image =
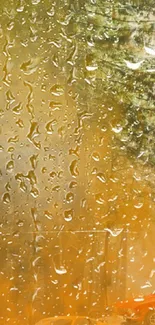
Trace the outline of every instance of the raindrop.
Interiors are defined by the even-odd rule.
[[[35,169],[37,166],[38,160],[37,162],[38,155],[33,155],[30,157],[30,161],[33,169]]]
[[[67,203],[72,203],[74,199],[74,194],[72,192],[68,192],[70,193],[67,193],[66,198]]]
[[[27,136],[30,142],[34,144],[37,149],[40,149],[41,147],[41,146],[40,142],[36,142],[35,139],[35,138],[39,136],[40,132],[39,131],[39,127],[37,123],[38,122],[32,122],[30,128],[29,134]]]
[[[72,181],[69,186],[70,189],[77,187],[77,182],[76,181]]]
[[[52,178],[56,177],[56,171],[55,173],[54,171],[50,173],[50,177]]]
[[[35,198],[37,198],[39,196],[39,192],[37,188],[33,187],[32,188],[30,192],[31,195]]]
[[[53,111],[60,110],[60,109],[62,106],[62,104],[58,102],[51,101],[49,104],[49,108]]]
[[[53,125],[57,124],[56,123],[56,120],[51,120],[53,121],[49,121],[46,125],[46,129],[48,134],[52,134],[54,132]]]
[[[60,190],[60,186],[54,186],[52,189],[52,191],[57,192]]]
[[[9,204],[11,201],[10,194],[9,193],[5,193],[2,198],[2,199],[5,204]]]
[[[30,60],[23,63],[20,67],[20,68],[23,72],[26,75],[30,75],[37,71],[39,62],[40,62],[40,59],[38,58],[32,58],[34,59],[30,59]]]
[[[144,203],[140,202],[134,205],[134,207],[138,209],[142,208],[143,204]]]
[[[100,159],[100,155],[96,152],[95,151],[92,155],[92,157],[95,161],[99,161]]]
[[[31,185],[35,185],[37,182],[36,176],[33,170],[32,170],[30,171],[29,171],[26,177],[30,182]]]
[[[35,5],[39,4],[41,0],[32,0],[32,4]]]
[[[145,60],[142,60],[136,63],[133,63],[126,60],[124,60],[128,68],[132,70],[136,70],[139,69],[144,61]]]
[[[20,183],[20,190],[24,192],[28,191],[27,190],[27,187],[24,181],[22,180]]]
[[[72,221],[73,217],[73,209],[69,209],[71,210],[66,210],[64,213],[64,217],[65,221],[69,222]]]
[[[6,166],[6,170],[10,172],[13,170],[14,166],[14,162],[13,161],[9,161]]]
[[[16,149],[13,147],[9,147],[8,150],[9,153],[11,153]]]
[[[20,128],[23,128],[24,126],[24,124],[22,120],[20,119],[18,119],[16,123]]]
[[[52,214],[48,211],[45,211],[44,214],[47,219],[52,220],[53,218]]]
[[[147,54],[154,56],[155,56],[155,49],[154,49],[144,46],[144,48]]]
[[[60,266],[58,269],[55,264],[54,266],[55,271],[58,275],[62,275],[67,273],[67,271],[65,267],[64,266]]]
[[[53,17],[55,13],[55,8],[53,7],[47,11],[48,16]]]
[[[23,220],[18,220],[16,223],[18,227],[23,227],[24,223]]]
[[[98,172],[97,177],[102,183],[106,183],[106,181],[105,177],[103,173],[99,173]]]
[[[45,167],[43,167],[41,171],[42,171],[43,175],[44,174],[47,172],[47,168]]]
[[[73,177],[77,177],[79,175],[79,171],[77,165],[77,160],[73,160],[70,165],[70,170],[71,174]]]
[[[105,203],[104,197],[103,193],[99,193],[95,195],[96,202],[101,205]]]
[[[123,129],[124,128],[120,125],[116,125],[118,126],[112,127],[112,131],[117,134],[121,132]]]
[[[13,112],[18,115],[19,114],[20,114],[23,108],[23,107],[22,103],[20,103],[13,108]]]
[[[20,0],[17,8],[16,7],[17,12],[23,12],[24,8],[23,0]]]
[[[10,191],[11,190],[11,186],[10,183],[7,183],[5,186],[6,191]]]
[[[51,93],[55,96],[59,96],[63,95],[64,91],[63,87],[60,85],[57,84],[55,85],[50,89]]]
[[[8,143],[15,143],[19,141],[19,136],[13,136],[15,137],[11,137],[8,139]]]
[[[91,72],[97,70],[98,68],[97,64],[95,63],[97,62],[93,62],[93,59],[88,55],[87,54],[86,61],[86,70]]]

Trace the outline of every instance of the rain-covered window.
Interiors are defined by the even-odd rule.
[[[0,325],[47,325],[61,323],[61,325],[90,325],[120,324],[122,320],[140,322],[148,325],[155,324],[155,250],[155,53],[155,0],[51,0],[0,0],[0,210]]]

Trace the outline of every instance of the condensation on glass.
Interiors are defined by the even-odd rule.
[[[154,184],[155,130],[154,102],[155,96],[155,44],[154,1],[133,0],[128,1],[74,0],[2,0],[0,4],[0,193],[1,216],[0,221],[0,324],[32,325],[36,324],[83,325],[109,322],[108,318],[116,301],[153,293],[155,282],[154,232],[155,198]],[[61,318],[53,319],[56,315]]]

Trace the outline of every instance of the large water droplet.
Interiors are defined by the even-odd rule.
[[[56,273],[59,275],[62,275],[67,273],[67,271],[65,267],[64,266],[60,266],[58,269],[56,266],[54,268]]]
[[[2,197],[2,199],[5,204],[9,204],[11,201],[10,194],[9,193],[5,193]]]
[[[12,160],[8,162],[6,166],[6,170],[10,172],[13,170],[14,166],[14,162]]]
[[[74,198],[74,194],[72,192],[68,192],[70,193],[67,193],[66,198],[67,203],[69,203],[73,202]]]
[[[64,217],[65,221],[69,222],[72,221],[73,217],[73,209],[69,209],[71,210],[66,210],[64,213]]]

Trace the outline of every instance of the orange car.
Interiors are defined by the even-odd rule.
[[[115,306],[116,306],[116,310],[119,315],[124,317],[125,322],[124,320],[123,324],[125,325],[131,324],[129,325],[135,324],[154,325],[155,325],[155,294],[150,294],[152,295],[148,295],[141,298],[131,299],[127,301],[117,303]]]

